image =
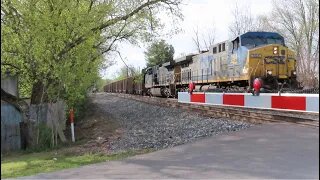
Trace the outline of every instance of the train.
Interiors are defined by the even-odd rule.
[[[292,89],[299,88],[296,73],[296,60],[294,51],[288,48],[285,44],[284,37],[275,32],[246,32],[233,39],[220,42],[210,46],[209,50],[200,53],[187,55],[165,63],[143,69],[142,74],[142,78],[131,77],[105,85],[104,92],[117,92],[155,96],[170,97],[176,97],[179,92],[188,91],[188,83],[195,83],[195,91],[203,91],[222,92],[226,91],[249,92],[254,92],[254,83],[259,82],[261,92],[272,92],[277,91],[281,88],[287,88]]]

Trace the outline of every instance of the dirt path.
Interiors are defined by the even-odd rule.
[[[120,138],[121,134],[122,134],[121,129],[115,118],[110,114],[103,112],[100,105],[94,102],[95,98],[91,97],[86,105],[85,116],[80,119],[75,125],[76,145],[75,145],[65,150],[79,154],[90,153],[104,153],[108,154],[110,147],[110,142]],[[70,132],[67,131],[67,133],[70,137]]]

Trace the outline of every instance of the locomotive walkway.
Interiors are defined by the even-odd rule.
[[[196,142],[183,145],[147,154],[137,156],[121,161],[106,162],[93,165],[84,166],[80,168],[71,169],[45,174],[41,174],[34,176],[24,177],[30,179],[44,179],[48,178],[63,179],[67,178],[80,179],[108,178],[112,179],[125,178],[131,179],[154,178],[192,179],[209,178],[232,178],[236,179],[243,178],[259,178],[312,179],[319,179],[319,128],[288,123],[273,123],[271,124],[264,124],[255,126],[246,130],[205,138]]]

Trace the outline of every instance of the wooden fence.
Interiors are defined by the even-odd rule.
[[[20,126],[20,122],[22,122],[22,115],[20,111],[14,106],[11,104],[4,101],[1,101],[1,152],[5,152],[15,150],[21,149],[21,145]]]
[[[1,152],[16,150],[23,148],[30,147],[38,146],[41,134],[39,134],[40,129],[40,124],[44,124],[48,128],[50,129],[52,137],[52,145],[57,145],[58,141],[58,138],[63,142],[67,141],[63,132],[66,127],[66,115],[65,113],[66,105],[63,101],[59,101],[55,103],[49,103],[38,105],[30,105],[28,119],[23,119],[22,112],[13,105],[4,101],[1,101]]]

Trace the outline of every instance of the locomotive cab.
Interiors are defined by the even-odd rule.
[[[269,32],[249,32],[240,36],[240,45],[248,49],[247,53],[248,52],[246,65],[247,75],[251,82],[250,86],[252,86],[252,81],[256,78],[262,78],[264,89],[279,89],[279,87],[283,87],[285,85],[291,87],[296,88],[297,84],[296,77],[296,61],[294,57],[294,52],[285,46],[284,39],[282,36],[277,33]]]

